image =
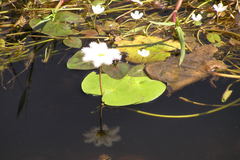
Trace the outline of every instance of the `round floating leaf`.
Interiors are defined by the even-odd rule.
[[[144,64],[141,64],[137,65],[133,67],[129,70],[128,75],[134,77],[142,77],[146,76],[146,75],[144,71],[145,65]]]
[[[59,11],[61,12],[57,12],[57,13],[54,20],[55,21],[67,22],[72,23],[84,22],[84,19],[81,17],[82,16],[68,11]]]
[[[122,52],[127,52],[127,60],[134,63],[144,63],[151,62],[162,61],[164,60],[172,54],[168,51],[174,51],[172,50],[180,49],[180,45],[178,41],[175,41],[171,40],[165,41],[162,39],[158,37],[152,36],[143,36],[139,35],[135,37],[133,41],[125,40],[115,41],[117,42],[114,43],[118,45],[118,49]],[[138,54],[138,50],[142,50],[143,49],[148,50],[150,53],[150,55],[146,57],[142,57],[142,56]]]
[[[52,21],[48,21],[44,26],[42,30],[42,33],[44,33],[51,36],[65,36],[72,35],[76,34],[74,30],[72,30],[69,24],[65,23],[58,22]]]
[[[103,72],[104,72],[110,76],[111,77],[115,79],[120,79],[124,77],[128,72],[131,66],[129,65],[131,64],[124,63],[122,62],[118,62],[120,63],[109,65],[103,65],[102,68]]]
[[[223,45],[224,45],[224,43],[221,39],[220,35],[218,33],[212,32],[213,33],[208,33],[206,36],[208,41],[215,45],[215,46],[220,47]]]
[[[206,36],[208,41],[212,43],[216,43],[221,41],[221,38],[219,34],[214,32],[212,33],[208,33]]]
[[[95,69],[97,67],[93,67],[95,66],[90,62],[84,62],[82,59],[82,57],[85,55],[80,51],[76,52],[68,61],[67,64],[67,68],[70,69],[85,70]]]
[[[65,38],[63,41],[64,44],[69,47],[74,48],[81,48],[82,46],[82,42],[80,38],[76,37],[67,37],[69,38]]]
[[[106,104],[112,106],[123,106],[127,105],[145,103],[153,100],[160,96],[165,90],[167,86],[163,83],[159,81],[152,80],[147,77],[132,77],[128,76],[128,75],[121,79],[120,80],[114,79],[110,77],[106,74],[102,74],[102,86],[103,92],[102,101]],[[86,76],[82,82],[82,88],[83,92],[87,94],[100,95],[99,80],[99,76],[94,72],[92,72]]]

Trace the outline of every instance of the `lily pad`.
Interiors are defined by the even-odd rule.
[[[121,62],[118,62],[120,63],[109,65],[103,65],[102,68],[103,72],[104,72],[110,76],[111,77],[115,79],[120,79],[124,77],[128,72],[131,67],[130,64],[125,63]]]
[[[154,36],[145,36],[139,35],[135,37],[133,41],[125,40],[115,41],[117,42],[114,43],[118,45],[118,49],[122,52],[127,52],[127,55],[126,60],[127,60],[134,63],[144,63],[151,62],[162,61],[164,60],[172,54],[169,52],[178,49],[180,49],[180,45],[178,41],[175,41],[171,40],[165,41],[162,39],[158,37]],[[141,50],[144,49],[150,52],[150,54],[146,57],[142,57],[142,56],[138,54],[138,50]]]
[[[69,38],[65,38],[63,41],[64,44],[69,47],[74,48],[81,48],[82,46],[82,42],[80,38],[76,37],[67,37]]]
[[[82,17],[81,15],[77,14],[67,11],[59,11],[61,12],[57,12],[55,17],[54,21],[66,22],[73,23],[83,22],[85,21]]]
[[[44,26],[42,30],[42,33],[44,33],[51,36],[64,36],[73,35],[77,33],[73,30],[71,28],[69,24],[56,21],[48,21]]]
[[[70,69],[85,70],[95,69],[97,67],[93,67],[95,66],[90,62],[84,62],[82,59],[82,57],[85,55],[80,51],[76,52],[68,61],[67,64],[67,68]]]
[[[219,47],[223,45],[224,43],[221,39],[220,35],[218,33],[214,32],[210,33],[209,32],[206,36],[208,41],[215,45],[215,46]]]
[[[121,79],[120,80],[114,79],[110,77],[106,74],[102,74],[102,88],[103,90],[102,101],[106,104],[110,106],[123,106],[127,105],[145,103],[153,100],[160,96],[165,90],[167,86],[163,83],[159,81],[151,80],[150,78],[146,77],[134,77],[128,76],[128,75]],[[99,76],[94,72],[92,72],[86,76],[82,82],[81,86],[84,93],[89,94],[97,95],[101,95],[99,87]]]

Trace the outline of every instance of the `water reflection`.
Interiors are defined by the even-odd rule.
[[[95,127],[91,129],[87,132],[82,135],[85,137],[84,143],[94,143],[95,146],[99,146],[103,145],[107,147],[111,147],[113,142],[117,142],[121,140],[121,138],[118,134],[119,130],[120,132],[120,127],[118,126],[113,128],[109,128],[105,123],[102,127],[102,129],[99,129],[99,127]]]

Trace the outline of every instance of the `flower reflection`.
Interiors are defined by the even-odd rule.
[[[104,128],[101,130],[97,127],[92,128],[92,129],[82,135],[86,138],[84,141],[86,143],[93,143],[96,145],[94,146],[99,146],[104,145],[108,147],[111,147],[113,142],[116,142],[121,140],[121,137],[118,135],[116,134],[119,132],[120,128],[119,126],[112,128],[108,128],[108,126],[104,124],[102,128]]]

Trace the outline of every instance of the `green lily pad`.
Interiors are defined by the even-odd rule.
[[[54,21],[66,22],[73,23],[83,22],[85,21],[82,17],[81,15],[77,14],[67,11],[59,11],[61,12],[57,12],[55,17]]]
[[[180,45],[178,41],[175,41],[171,40],[165,41],[162,39],[158,37],[154,36],[145,36],[139,35],[135,37],[133,41],[125,40],[115,41],[117,42],[114,43],[118,45],[118,49],[122,52],[127,52],[127,55],[126,60],[127,60],[134,63],[144,63],[151,62],[162,61],[164,60],[172,54],[169,52],[178,49],[180,49]],[[138,55],[138,50],[141,50],[144,49],[150,52],[150,54],[148,56],[144,57],[139,54]]]
[[[131,67],[130,64],[125,63],[121,62],[118,62],[120,63],[109,65],[103,65],[102,68],[103,72],[104,72],[110,76],[111,77],[115,79],[120,79],[124,77],[128,72]]]
[[[66,23],[62,23],[57,21],[58,22],[52,21],[48,21],[44,26],[42,30],[42,33],[44,33],[51,36],[64,36],[73,35],[77,33],[75,31],[71,29],[70,25]]]
[[[120,80],[114,79],[110,77],[106,74],[102,74],[102,87],[103,91],[102,100],[104,103],[110,106],[123,106],[127,105],[145,103],[153,100],[160,96],[165,90],[167,86],[163,83],[159,81],[151,80],[150,78],[146,77],[134,77],[128,76],[128,75],[121,79]],[[99,85],[99,76],[94,72],[92,72],[86,76],[82,82],[81,86],[84,93],[89,94],[97,95],[101,95]]]
[[[63,42],[66,46],[73,48],[81,48],[82,46],[82,42],[80,38],[76,37],[68,37],[64,39]]]
[[[216,43],[221,41],[221,38],[219,34],[214,32],[210,33],[209,32],[206,36],[208,41],[212,43]]]
[[[207,40],[213,44],[218,47],[222,47],[220,46],[224,45],[224,43],[221,39],[220,35],[218,33],[214,32],[210,33],[209,32],[206,36]]]
[[[82,59],[82,57],[85,55],[80,51],[76,52],[68,61],[67,64],[67,68],[70,69],[85,70],[95,69],[96,67],[92,64],[94,63],[88,62],[84,62]]]

